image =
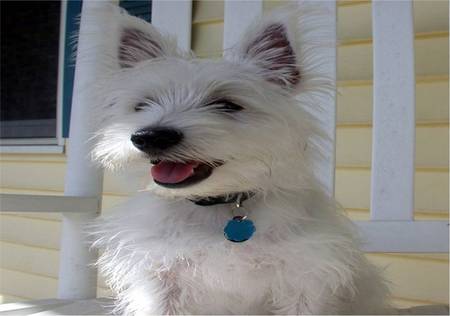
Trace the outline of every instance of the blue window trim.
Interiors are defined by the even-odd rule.
[[[73,89],[75,69],[75,59],[73,55],[73,41],[78,31],[79,27],[78,19],[81,13],[82,5],[82,0],[67,0],[65,34],[64,53],[63,92],[62,102],[63,104],[62,113],[62,136],[66,139],[69,135],[70,117]]]
[[[145,1],[139,0],[120,0],[118,5],[125,9],[131,14],[143,19],[148,22],[151,22],[151,1],[149,0]]]
[[[73,55],[74,50],[73,48],[74,38],[77,34],[79,29],[79,17],[81,13],[82,5],[82,0],[68,0],[66,10],[65,40],[64,47],[64,59],[63,82],[62,111],[62,138],[69,138],[71,106],[72,101],[75,67],[75,59]],[[151,23],[151,0],[146,1],[132,0],[119,0],[119,5],[125,9],[131,14],[139,17]]]

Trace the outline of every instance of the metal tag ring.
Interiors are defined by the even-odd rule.
[[[242,218],[242,220],[245,220],[248,216],[248,212],[241,206],[236,206],[236,208],[233,208],[232,211],[232,216],[234,217],[238,216]]]

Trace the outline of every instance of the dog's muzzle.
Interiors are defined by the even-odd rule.
[[[176,129],[164,127],[148,127],[139,130],[132,134],[130,140],[137,149],[148,155],[152,164],[151,172],[154,182],[161,186],[169,188],[180,188],[192,185],[201,181],[209,177],[215,168],[223,163],[217,163],[207,164],[199,161],[189,160],[183,162],[166,160],[164,158],[165,151],[170,149],[178,144],[183,140],[184,136],[182,132]]]

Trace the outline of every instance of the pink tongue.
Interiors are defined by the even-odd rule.
[[[199,164],[195,162],[183,163],[179,163],[164,161],[162,161],[155,165],[151,169],[151,174],[153,179],[161,183],[168,183],[173,184],[178,183],[183,181],[189,177],[194,173],[194,168]]]

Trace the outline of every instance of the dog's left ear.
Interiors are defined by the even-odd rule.
[[[264,20],[258,24],[251,26],[244,35],[240,43],[237,48],[237,54],[242,61],[252,63],[258,67],[262,76],[268,81],[278,85],[289,90],[294,90],[299,84],[301,76],[295,51],[295,37],[297,25],[295,19],[292,15],[285,15],[269,19]]]

